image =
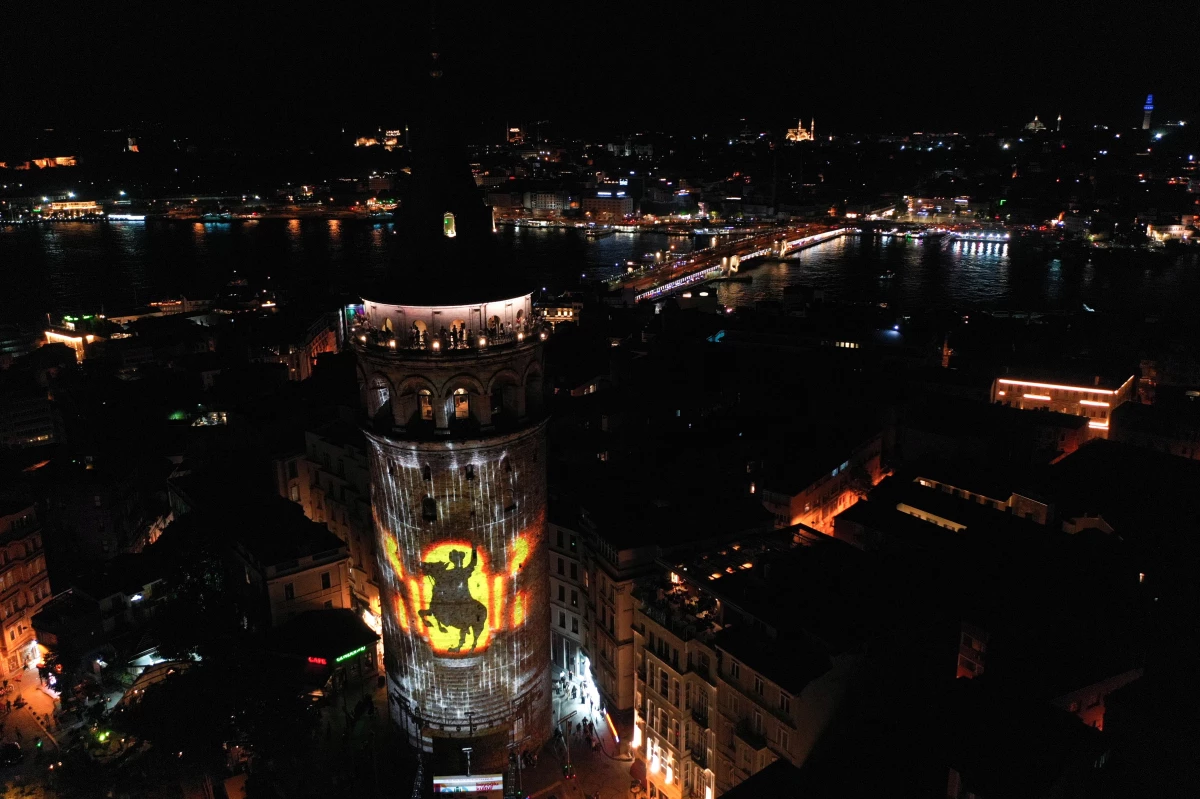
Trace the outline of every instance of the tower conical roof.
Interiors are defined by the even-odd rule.
[[[409,141],[411,149],[411,175],[406,193],[398,210],[395,229],[399,239],[398,258],[391,266],[382,292],[373,299],[400,304],[425,305],[469,304],[515,297],[530,290],[514,271],[508,253],[498,247],[491,212],[475,183],[463,138],[462,99],[457,82],[443,73],[444,57],[434,48],[413,93]]]

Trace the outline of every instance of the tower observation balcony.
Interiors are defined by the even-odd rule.
[[[518,431],[542,420],[545,408],[542,345],[549,332],[533,322],[532,292],[507,299],[458,305],[410,305],[364,301],[363,310],[351,327],[358,358],[359,381],[369,429],[394,439],[425,440],[453,437],[461,439]]]

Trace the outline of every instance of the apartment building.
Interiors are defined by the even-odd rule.
[[[32,621],[34,616],[50,598],[50,587],[42,541],[42,530],[36,507],[32,501],[15,498],[7,502],[0,500],[0,613],[2,637],[0,641],[0,673],[9,678],[19,676],[23,669],[41,660]]]
[[[833,444],[795,455],[789,468],[764,478],[762,495],[764,507],[775,515],[777,528],[801,524],[832,534],[833,518],[855,502],[882,478],[881,464],[882,434],[876,432],[856,442]]]
[[[589,577],[582,566],[582,534],[550,522],[547,527],[550,545],[551,659],[556,678],[564,671],[573,678],[586,672],[588,660],[585,638],[585,625],[588,618],[588,599]]]
[[[714,769],[715,740],[713,730],[718,699],[716,653],[711,644],[714,634],[715,602],[675,576],[669,587],[639,587],[639,604],[634,615],[634,631],[636,666],[635,701],[637,708],[632,743],[636,756],[645,758],[650,794],[665,799],[712,799],[716,785]]]
[[[638,579],[654,571],[659,547],[644,540],[628,541],[601,534],[586,512],[581,515],[580,528],[588,536],[582,564],[587,575],[588,595],[588,617],[585,621],[585,648],[593,672],[595,683],[611,716],[624,738],[632,728],[635,706],[635,663],[634,614],[638,604],[633,592]]]

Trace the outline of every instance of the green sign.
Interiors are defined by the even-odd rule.
[[[337,657],[335,661],[339,663],[366,652],[367,646],[363,646]]]

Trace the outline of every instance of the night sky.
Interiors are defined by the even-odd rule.
[[[473,111],[480,119],[551,120],[587,127],[718,123],[745,117],[765,126],[814,115],[824,130],[992,129],[1041,117],[1137,126],[1145,94],[1155,93],[1161,119],[1192,116],[1200,101],[1181,15],[1187,4],[1144,1],[1112,13],[1092,3],[910,4],[877,13],[868,4],[790,5],[786,11],[771,3],[746,6],[671,3],[647,10],[649,4],[440,4],[442,46],[480,99]],[[0,127],[90,126],[117,127],[144,122],[304,128],[388,123],[403,115],[406,82],[426,48],[428,6],[331,4],[320,14],[309,4],[123,4],[41,10],[27,3],[9,12],[0,28],[0,74],[6,76]]]

